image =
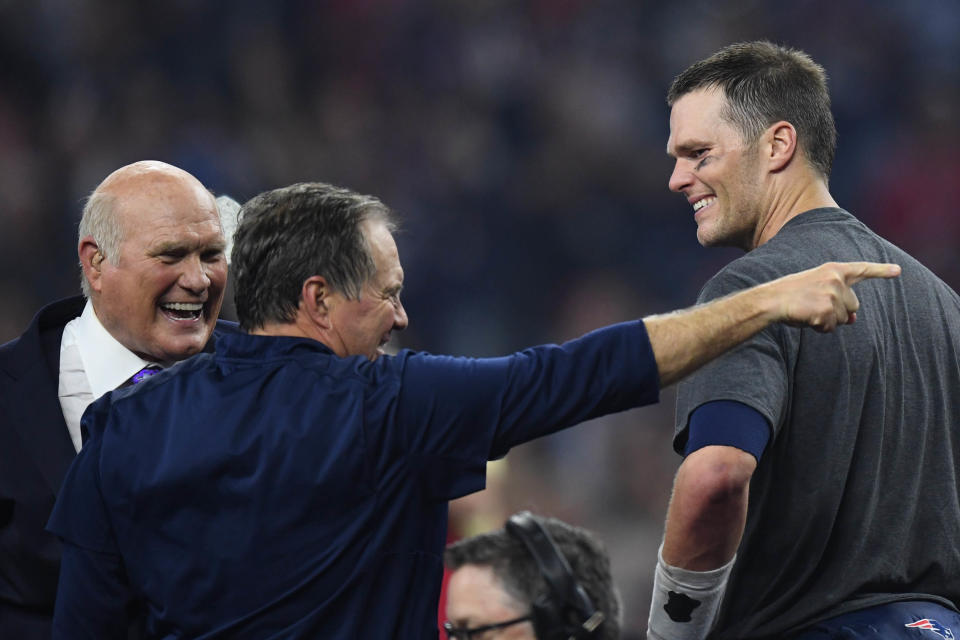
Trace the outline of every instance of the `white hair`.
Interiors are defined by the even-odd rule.
[[[220,220],[221,228],[226,244],[225,247],[225,255],[228,265],[231,261],[231,256],[233,244],[233,239],[237,228],[241,205],[235,200],[229,196],[225,195],[221,195],[216,198],[216,205]]]
[[[88,198],[84,207],[78,231],[78,243],[88,236],[92,236],[101,254],[115,264],[119,258],[120,248],[123,238],[123,230],[116,214],[116,197],[111,194],[95,190]],[[84,296],[89,299],[91,294],[90,285],[81,265],[81,286]]]

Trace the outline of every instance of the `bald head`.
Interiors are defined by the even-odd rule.
[[[202,349],[212,331],[221,304],[226,278],[225,242],[214,197],[195,177],[179,168],[157,161],[140,161],[115,170],[92,193],[84,209],[79,229],[78,252],[83,273],[82,286],[103,326],[122,344],[145,359],[165,363],[182,359]]]
[[[104,179],[95,191],[111,191],[125,184],[145,179],[149,180],[165,177],[175,179],[181,179],[199,186],[203,189],[199,181],[189,173],[179,168],[164,162],[153,160],[143,160],[122,167],[114,171]]]
[[[105,178],[89,197],[83,211],[78,232],[78,242],[90,236],[95,240],[102,254],[107,257],[118,258],[125,228],[129,223],[128,216],[123,215],[124,211],[137,210],[145,205],[149,208],[151,198],[166,197],[171,189],[191,193],[200,199],[214,198],[193,175],[177,167],[160,161],[146,160],[136,162],[117,169]],[[90,297],[89,281],[81,273],[81,284],[85,297]]]

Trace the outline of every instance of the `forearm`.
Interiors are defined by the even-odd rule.
[[[671,384],[773,323],[779,321],[809,326],[820,332],[831,332],[837,325],[855,321],[859,301],[850,286],[865,278],[897,276],[901,271],[897,264],[853,263],[827,263],[816,268],[783,277],[691,309],[644,319],[659,369],[661,387]]]
[[[747,493],[745,489],[741,500],[729,500],[722,503],[691,508],[681,500],[673,499],[668,514],[663,545],[663,559],[672,566],[694,571],[708,571],[724,565],[735,555],[743,534],[747,510]]]
[[[703,640],[715,625],[743,531],[746,513],[749,479],[755,467],[755,459],[745,452],[726,446],[708,446],[689,455],[678,472],[669,510],[665,538],[660,550],[654,582],[647,636],[649,640]]]
[[[661,387],[665,387],[676,382],[755,334],[779,319],[775,312],[774,300],[765,285],[743,291],[711,302],[668,314],[651,316],[644,319],[659,371]]]

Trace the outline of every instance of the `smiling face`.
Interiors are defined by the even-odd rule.
[[[144,359],[167,364],[184,359],[202,350],[209,339],[219,313],[227,277],[225,244],[214,199],[194,177],[168,165],[140,165],[123,173],[121,169],[97,189],[111,196],[115,222],[122,229],[118,255],[103,256],[92,237],[81,238],[79,252],[90,287],[90,295],[97,317],[110,334],[127,348]]]
[[[364,223],[364,231],[377,272],[366,282],[358,299],[350,299],[338,292],[331,293],[327,299],[331,328],[325,341],[338,356],[362,355],[372,361],[383,354],[383,348],[390,340],[392,331],[406,328],[408,319],[400,299],[404,276],[395,242],[387,227],[381,222],[374,220]]]
[[[763,210],[762,187],[758,146],[745,144],[740,132],[721,115],[727,100],[719,89],[700,89],[684,95],[674,103],[670,118],[670,136],[666,151],[677,160],[669,182],[669,189],[684,195],[693,208],[698,240],[704,246],[735,246],[748,250],[755,247]]]

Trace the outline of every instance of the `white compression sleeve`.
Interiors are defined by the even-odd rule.
[[[726,588],[728,578],[736,559],[736,555],[727,564],[715,569],[703,572],[691,571],[668,565],[663,561],[662,544],[659,550],[647,634],[647,640],[700,640],[706,637],[713,626]]]

